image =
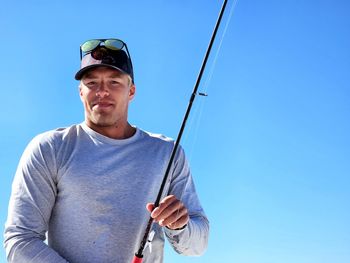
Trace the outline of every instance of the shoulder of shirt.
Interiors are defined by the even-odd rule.
[[[68,127],[62,127],[47,131],[37,135],[32,141],[41,144],[47,144],[45,143],[54,144],[59,144],[79,136],[80,124],[76,124]],[[136,128],[140,131],[140,135],[143,139],[147,139],[162,144],[166,144],[173,145],[175,140],[162,134],[150,132],[139,128]]]
[[[70,134],[77,134],[78,128],[79,125],[73,125],[69,127],[64,127],[58,128],[44,132],[39,134],[33,138],[32,142],[35,143],[35,142],[40,144],[47,143],[56,143],[56,142],[65,140]]]
[[[174,146],[175,142],[175,140],[171,138],[161,134],[149,132],[138,128],[141,134],[141,138],[142,136],[144,140],[145,139],[149,140],[149,142],[155,145],[158,145],[162,147],[164,146],[171,150]],[[184,151],[181,145],[178,145],[178,152],[180,155],[180,156],[184,155]]]
[[[142,134],[144,136],[149,138],[150,139],[158,140],[160,141],[173,143],[174,141],[173,139],[162,134],[154,133],[140,129],[141,128],[138,128]]]

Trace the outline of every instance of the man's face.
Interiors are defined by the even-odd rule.
[[[124,74],[117,70],[106,67],[98,67],[87,72],[83,77],[80,84],[80,96],[84,106],[85,112],[85,120],[88,126],[93,127],[93,126],[102,127],[117,127],[127,123],[128,107],[129,102],[133,99],[135,92],[135,86],[131,84],[128,75]]]

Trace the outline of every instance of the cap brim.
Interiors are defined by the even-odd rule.
[[[88,66],[85,67],[81,69],[76,73],[75,78],[77,80],[81,80],[84,75],[85,74],[90,70],[97,67],[106,67],[118,70],[119,71],[122,73],[129,75],[129,74],[117,67],[109,64],[105,64],[101,63],[103,64],[96,64]]]

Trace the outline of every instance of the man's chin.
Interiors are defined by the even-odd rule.
[[[97,122],[94,123],[94,124],[99,127],[115,127],[116,125],[116,123],[115,122],[99,121]]]
[[[114,120],[112,120],[104,118],[94,118],[96,119],[92,121],[95,126],[102,127],[107,127],[116,126],[116,121]]]

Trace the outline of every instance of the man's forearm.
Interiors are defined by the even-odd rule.
[[[58,253],[48,246],[39,238],[30,237],[30,234],[22,234],[16,233],[14,236],[8,228],[5,239],[5,246],[7,258],[8,262],[44,263],[50,262],[51,263],[67,263],[68,261],[61,257]]]
[[[5,244],[6,253],[8,262],[24,262],[28,263],[32,262],[39,263],[67,263],[68,261],[63,258],[54,250],[46,245],[43,241],[39,236],[39,235],[14,226],[15,227],[8,227],[6,228],[4,244]]]

